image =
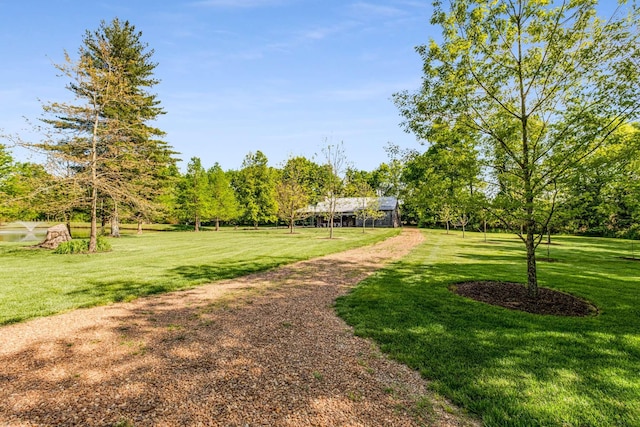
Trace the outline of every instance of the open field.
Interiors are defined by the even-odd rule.
[[[392,357],[420,371],[431,383],[432,388],[478,416],[489,426],[640,426],[640,262],[620,258],[630,256],[630,241],[569,237],[555,237],[549,251],[552,262],[540,261],[538,265],[540,285],[568,292],[594,303],[600,309],[597,316],[575,318],[534,315],[491,306],[456,295],[448,290],[450,284],[470,280],[497,280],[523,282],[527,276],[523,244],[513,236],[492,234],[486,244],[480,234],[468,233],[464,240],[458,232],[446,236],[443,231],[425,231],[426,242],[405,258],[378,272],[336,303],[339,314],[354,326],[358,335],[372,338]],[[546,257],[546,247],[541,245],[538,257]]]
[[[126,235],[119,239],[109,239],[113,247],[113,252],[88,255],[57,255],[48,251],[31,249],[24,243],[0,243],[0,258],[2,265],[0,272],[0,325],[77,308],[130,300],[136,297],[192,287],[217,280],[235,277],[318,256],[369,244],[397,234],[399,230],[385,229],[368,230],[364,235],[361,229],[339,229],[334,240],[328,240],[328,229],[299,229],[296,234],[289,234],[285,229],[245,230],[224,229],[219,232],[176,232],[148,233],[140,236]]]
[[[379,243],[191,289],[108,305],[83,309],[0,327],[0,425],[21,426],[196,426],[342,426],[451,427],[478,426],[477,420],[465,416],[448,402],[428,390],[420,374],[383,356],[371,342],[354,336],[351,329],[334,314],[333,301],[363,279],[393,260],[400,259],[423,240],[419,231],[413,229]]]

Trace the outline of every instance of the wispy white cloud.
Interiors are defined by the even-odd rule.
[[[331,26],[319,27],[309,29],[300,33],[300,38],[303,40],[321,40],[332,36],[338,34],[346,32],[355,27],[358,23],[351,21],[346,21],[339,24]]]
[[[346,33],[361,25],[361,24],[352,20],[338,23],[334,25],[326,26],[320,26],[312,27],[293,32],[288,39],[272,43],[266,46],[266,50],[284,51],[289,52],[307,44],[317,42]]]

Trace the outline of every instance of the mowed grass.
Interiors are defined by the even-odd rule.
[[[464,240],[458,232],[448,235],[441,231],[425,231],[426,241],[408,257],[380,271],[337,302],[337,312],[352,325],[358,335],[372,338],[394,358],[420,371],[430,382],[432,388],[479,417],[487,426],[640,426],[640,262],[619,258],[631,255],[630,241],[572,237],[556,237],[550,247],[551,262],[538,262],[539,285],[574,294],[595,304],[601,310],[597,316],[576,318],[534,315],[491,306],[453,294],[447,288],[453,283],[472,280],[526,281],[525,247],[517,238],[506,235],[490,235],[486,244],[481,234],[468,233]],[[540,246],[538,256],[546,257],[546,246]]]
[[[139,235],[126,235],[118,239],[108,239],[114,249],[110,252],[87,255],[58,255],[46,250],[30,249],[26,243],[0,243],[0,325],[77,308],[130,300],[140,296],[188,288],[218,280],[240,276],[294,262],[373,243],[397,234],[399,230],[387,229],[369,229],[363,234],[361,229],[340,229],[335,232],[336,239],[328,239],[328,230],[316,229],[299,229],[296,234],[289,234],[285,229],[243,230],[224,229],[218,232],[158,232]]]

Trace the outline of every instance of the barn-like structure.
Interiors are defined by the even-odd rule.
[[[365,206],[374,207],[378,211],[385,214],[375,221],[374,227],[400,227],[401,223],[399,205],[398,199],[394,197],[370,197],[366,198],[358,197],[352,197],[348,198],[337,198],[335,202],[335,207],[334,226],[341,227],[362,227],[362,219],[357,218],[357,212]],[[311,205],[303,210],[309,214],[313,225],[320,227],[328,227],[328,212],[330,212],[330,202],[326,200],[315,205]],[[372,220],[367,218],[366,225],[368,226],[372,225]]]

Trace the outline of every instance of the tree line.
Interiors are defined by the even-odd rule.
[[[282,167],[269,166],[267,157],[260,151],[248,153],[243,160],[242,167],[236,170],[225,170],[217,163],[207,168],[198,157],[191,158],[184,173],[179,170],[174,159],[170,159],[156,174],[152,183],[153,192],[146,197],[143,210],[136,200],[117,202],[108,192],[98,192],[97,200],[93,203],[91,187],[82,187],[82,182],[75,183],[66,176],[60,177],[49,173],[42,164],[13,162],[8,150],[0,145],[1,166],[0,191],[3,201],[0,213],[0,220],[90,221],[95,203],[98,227],[115,237],[119,235],[119,221],[137,222],[141,228],[144,223],[184,224],[198,231],[203,223],[218,230],[221,224],[257,227],[261,225],[285,224],[292,229],[298,221],[307,218],[310,214],[303,209],[326,199],[330,193],[338,197],[366,198],[367,202],[362,207],[361,219],[374,218],[374,213],[364,213],[370,206],[369,199],[378,196],[395,195],[394,178],[386,164],[371,172],[347,168],[342,176],[336,175],[329,164],[315,161],[302,156],[290,157]],[[71,183],[78,186],[78,190],[60,190]],[[340,149],[340,145],[334,145],[332,149]]]
[[[343,145],[327,145],[326,162],[320,164],[303,157],[290,158],[280,169],[270,166],[265,155],[259,151],[247,154],[240,169],[224,171],[218,163],[206,169],[199,158],[190,159],[185,173],[179,172],[177,154],[164,139],[164,132],[152,125],[165,112],[152,89],[158,82],[154,75],[153,51],[142,40],[142,35],[131,23],[117,19],[101,23],[96,31],[86,31],[76,56],[66,53],[64,63],[54,65],[68,80],[66,87],[73,96],[73,101],[44,103],[38,129],[43,138],[37,142],[25,142],[18,136],[7,137],[10,142],[40,152],[47,159],[42,163],[15,163],[6,145],[0,145],[0,220],[81,220],[91,223],[89,252],[95,251],[97,235],[108,227],[112,236],[119,236],[120,220],[137,221],[140,230],[144,222],[188,223],[198,232],[202,223],[215,223],[216,231],[222,223],[257,225],[285,221],[293,231],[294,223],[304,216],[303,207],[316,203],[329,194],[333,197],[350,196],[366,198],[375,195],[376,182],[383,170],[372,174],[339,168],[337,162],[347,165]],[[363,213],[370,210],[368,205],[362,208]]]
[[[404,120],[403,127],[427,147],[423,150],[404,150],[388,145],[389,160],[372,172],[350,169],[340,145],[327,146],[320,161],[296,156],[277,169],[271,166],[263,152],[248,153],[240,169],[224,171],[218,163],[207,169],[197,157],[190,160],[185,174],[178,171],[176,154],[152,123],[164,111],[151,89],[154,85],[152,52],[132,25],[115,19],[86,34],[76,59],[67,54],[58,69],[69,78],[74,102],[44,104],[44,139],[30,146],[47,154],[47,164],[13,163],[7,147],[0,147],[0,193],[4,201],[0,213],[3,219],[85,216],[91,223],[93,237],[99,221],[110,221],[115,235],[120,218],[190,224],[197,230],[203,222],[257,225],[282,220],[293,226],[303,206],[324,200],[332,207],[340,196],[391,195],[401,198],[403,221],[422,226],[482,230],[488,228],[513,232],[521,238],[527,251],[528,288],[533,297],[537,291],[535,250],[546,234],[557,232],[636,238],[640,235],[640,127],[638,123],[640,108],[640,11],[635,4],[621,4],[611,17],[599,18],[596,1],[582,0],[542,2],[527,0],[453,0],[446,3],[435,1],[431,23],[442,30],[441,38],[415,48],[423,61],[423,81],[419,90],[399,92],[392,97]],[[334,212],[329,213],[331,227]]]

